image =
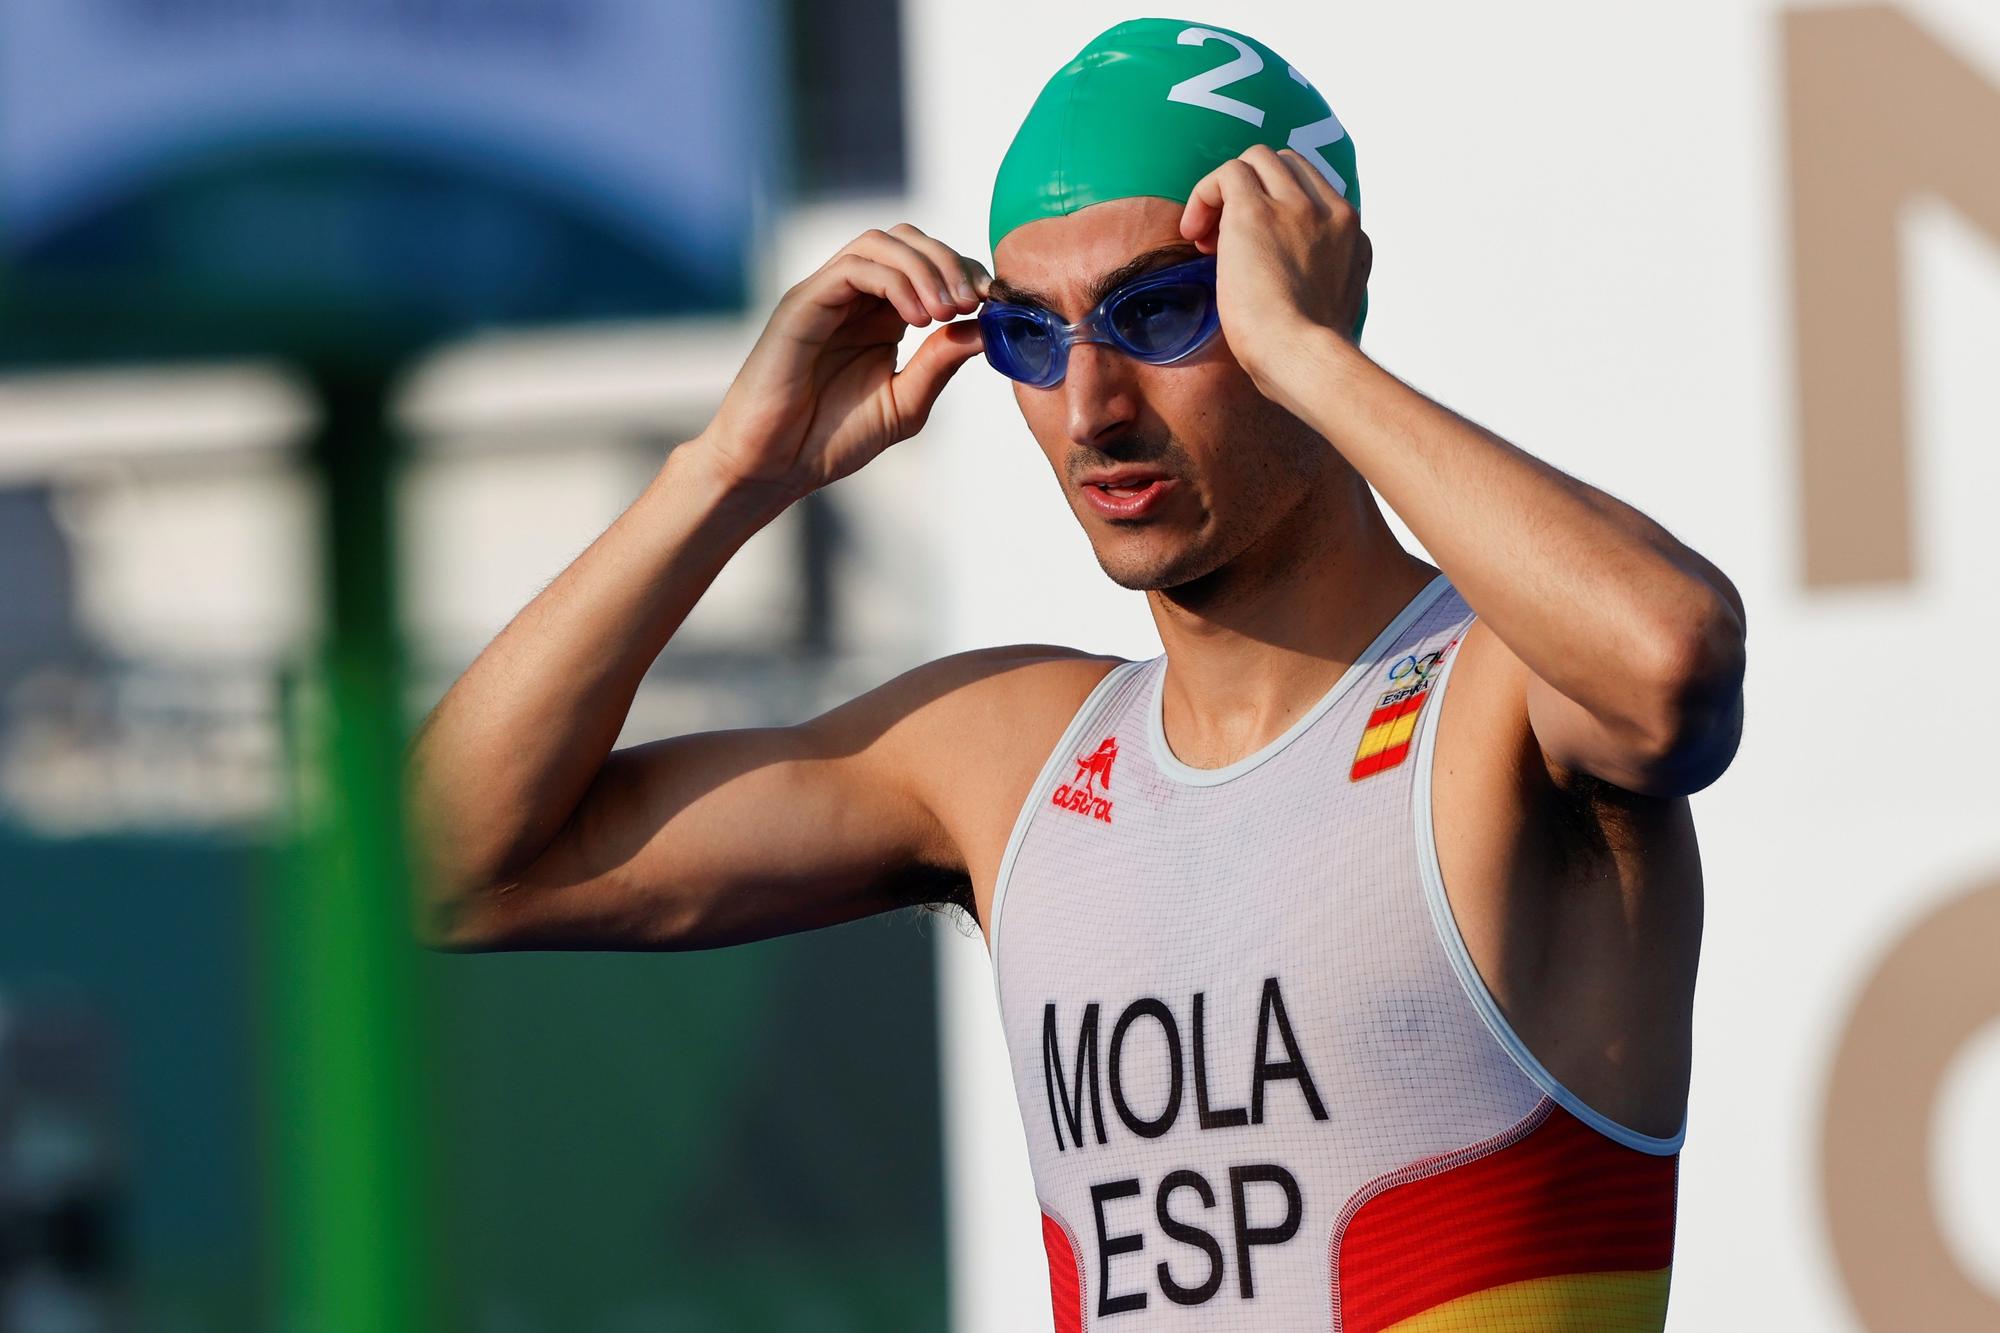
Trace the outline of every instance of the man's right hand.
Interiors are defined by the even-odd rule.
[[[813,274],[786,291],[707,429],[692,444],[705,451],[727,478],[796,498],[847,475],[922,427],[939,393],[959,367],[983,348],[976,321],[947,322],[925,340],[901,372],[894,367],[904,330],[976,311],[991,279],[982,265],[903,222],[885,231],[871,229],[846,246]]]

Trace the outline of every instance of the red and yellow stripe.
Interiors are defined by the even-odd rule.
[[[1358,780],[1400,764],[1407,757],[1420,711],[1429,694],[1429,686],[1426,682],[1407,697],[1376,707],[1369,716],[1351,770],[1351,780]]]
[[[1664,1268],[1656,1271],[1579,1274],[1526,1280],[1458,1298],[1390,1326],[1386,1333],[1655,1333],[1664,1326],[1670,1273]]]
[[[1664,1326],[1670,1280],[1677,1183],[1677,1157],[1647,1154],[1610,1140],[1551,1102],[1545,1117],[1526,1134],[1479,1156],[1435,1170],[1423,1163],[1393,1174],[1366,1191],[1334,1241],[1336,1326],[1343,1333],[1655,1333]]]

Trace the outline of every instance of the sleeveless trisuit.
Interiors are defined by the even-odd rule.
[[[1165,657],[1115,667],[1086,699],[1048,761],[1018,818],[996,879],[991,930],[996,986],[1042,1217],[1057,1332],[1165,1329],[1427,1333],[1658,1333],[1667,1307],[1681,1131],[1667,1139],[1639,1133],[1593,1111],[1548,1074],[1512,1031],[1468,957],[1444,892],[1431,828],[1430,773],[1440,701],[1472,611],[1441,573],[1406,606],[1320,701],[1272,743],[1224,769],[1192,769],[1170,753],[1160,719]]]

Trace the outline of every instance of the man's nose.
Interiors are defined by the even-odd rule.
[[[1109,443],[1136,418],[1138,406],[1131,360],[1106,343],[1080,342],[1071,345],[1063,387],[1067,402],[1069,434],[1075,443],[1096,447]]]

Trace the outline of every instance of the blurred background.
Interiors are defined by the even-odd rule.
[[[0,1330],[1013,1330],[1049,1327],[1046,1269],[983,944],[941,920],[893,917],[714,954],[438,957],[398,944],[400,867],[388,816],[396,745],[487,640],[636,494],[674,443],[701,429],[777,294],[865,228],[907,219],[982,260],[990,175],[1043,78],[1127,9],[1026,0],[1007,9],[883,0],[0,0]],[[1429,394],[1650,513],[1729,572],[1750,605],[1749,731],[1736,767],[1696,800],[1709,903],[1671,1328],[1977,1331],[2000,1317],[2000,701],[1982,666],[2000,647],[2000,250],[2000,14],[1985,0],[1419,6],[1246,3],[1207,16],[1271,43],[1323,89],[1355,139],[1376,258],[1366,350]],[[623,740],[804,718],[932,655],[1003,641],[1055,641],[1139,658],[1159,651],[1143,601],[1103,580],[997,374],[968,366],[918,437],[772,524],[728,568],[646,681]]]

